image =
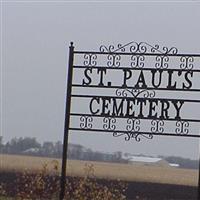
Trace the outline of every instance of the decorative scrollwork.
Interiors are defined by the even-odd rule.
[[[140,134],[136,135],[135,140],[139,142],[140,140],[141,142],[141,137],[148,139],[153,139],[153,134],[151,133],[147,134]]]
[[[131,133],[127,132],[128,133],[124,132],[113,132],[113,137],[116,137],[125,136],[124,140],[125,138],[125,141],[129,141],[132,137]]]
[[[174,55],[178,53],[178,49],[174,47],[169,48],[167,47],[160,48],[160,46],[158,45],[153,46],[145,42],[139,42],[141,43],[133,42],[132,41],[132,45],[130,47],[130,52],[135,53],[154,53],[167,54],[165,55],[169,54],[173,54]]]
[[[101,45],[99,49],[101,53],[102,52],[115,52],[116,51],[125,52],[125,49],[123,45],[122,44],[118,44],[116,48],[114,45],[109,45],[107,48],[105,45]]]
[[[125,136],[125,141],[128,141],[133,138],[138,142],[141,140],[141,137],[144,137],[148,139],[152,139],[153,137],[153,135],[151,133],[147,134],[143,134],[139,132],[140,130],[140,121],[141,123],[140,119],[136,119],[130,118],[128,119],[127,120],[127,124],[126,128],[127,132],[113,132],[113,136],[116,137]]]
[[[85,129],[92,129],[93,126],[92,121],[93,123],[93,118],[90,116],[86,116],[84,115],[80,117],[80,123],[81,121],[80,126],[80,128]]]
[[[109,54],[107,57],[108,60],[107,65],[109,67],[119,67],[120,65],[121,56],[116,54]]]
[[[146,98],[150,97],[151,98],[155,97],[155,92],[154,90],[140,89],[128,89],[120,88],[116,90],[116,95],[122,97],[128,97],[130,95],[134,97],[135,98],[139,97],[142,93],[143,95],[143,97]]]
[[[151,123],[152,127],[151,128],[151,132],[154,133],[163,133],[164,131],[164,127],[163,129],[164,125],[164,121],[162,120],[152,120]]]
[[[147,51],[147,46],[144,44],[147,44],[143,42],[137,43],[138,42],[133,42],[130,47],[130,52],[133,53],[146,53]]]
[[[187,70],[193,69],[194,66],[193,61],[194,63],[194,57],[190,56],[182,56],[180,59],[181,62],[180,67],[182,69],[189,69]]]
[[[133,55],[132,57],[131,55],[131,59],[132,63],[131,61],[131,67],[136,68],[143,68],[144,66],[145,57],[142,55]]]
[[[142,42],[138,43],[133,41],[124,45],[120,44],[116,45],[118,46],[111,45],[107,47],[108,46],[102,45],[100,47],[100,52],[111,52],[109,53],[122,52],[139,53],[153,53],[168,54],[172,54],[174,55],[178,53],[178,49],[174,47],[168,48],[169,47],[165,47],[161,48],[159,45],[155,45],[153,46],[145,42]],[[129,47],[129,50],[126,49]]]
[[[163,47],[162,50],[164,54],[171,54],[176,55],[178,53],[178,49],[175,47],[167,48],[169,47]]]
[[[116,128],[116,124],[115,126],[116,120],[117,119],[110,117],[106,117],[104,118],[103,119],[103,123],[104,121],[103,128],[105,130],[115,130]]]
[[[156,59],[155,68],[160,69],[164,69],[168,68],[168,64],[169,58],[168,56],[156,56]]]
[[[97,64],[97,60],[96,62],[97,58],[97,55],[95,54],[90,54],[92,53],[88,54],[84,54],[84,59],[85,59],[83,63],[84,66],[96,66]]]
[[[129,118],[128,120],[127,118],[127,123],[126,130],[129,131],[134,132],[138,132],[140,129],[140,119]]]
[[[187,121],[178,121],[176,122],[176,126],[177,128],[175,130],[176,134],[188,134],[189,132],[189,128],[188,130],[189,126],[189,122]]]
[[[153,137],[153,135],[151,133],[147,134],[142,134],[138,132],[113,132],[113,137],[116,137],[125,136],[125,141],[129,141],[130,139],[134,139],[138,142],[142,141],[141,140],[141,137],[143,137],[147,139],[152,139]]]
[[[154,98],[155,96],[155,91],[153,90],[145,90],[147,91],[143,91],[143,97],[146,98]]]

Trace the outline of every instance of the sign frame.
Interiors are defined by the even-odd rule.
[[[107,47],[103,45],[100,47],[99,51],[74,51],[73,41],[70,43],[69,52],[68,70],[67,87],[66,102],[65,113],[65,119],[64,132],[63,145],[62,164],[60,184],[60,190],[59,199],[62,200],[64,199],[65,192],[66,176],[67,154],[69,133],[70,130],[80,130],[106,132],[112,132],[114,137],[124,136],[127,141],[133,138],[139,142],[141,138],[140,136],[150,139],[152,139],[154,135],[182,137],[195,138],[200,139],[199,131],[198,134],[188,134],[187,128],[189,125],[188,119],[178,119],[178,109],[178,105],[176,105],[177,111],[176,120],[177,132],[173,134],[169,133],[163,133],[164,131],[162,123],[163,120],[171,120],[167,118],[166,109],[163,115],[164,119],[158,119],[154,116],[150,117],[152,121],[152,125],[155,131],[148,132],[128,131],[112,131],[115,130],[111,128],[99,130],[100,129],[85,128],[87,129],[70,128],[71,103],[73,97],[83,97],[80,95],[72,95],[72,87],[83,87],[80,85],[73,85],[73,71],[76,66],[74,66],[74,58],[75,54],[83,54],[85,59],[84,64],[84,68],[88,67],[95,68],[97,63],[97,55],[106,55],[108,59],[106,68],[111,67],[116,67],[121,70],[119,61],[122,55],[129,55],[133,58],[132,62],[135,68],[132,70],[143,70],[144,60],[145,56],[155,57],[157,62],[154,66],[157,66],[155,70],[166,70],[172,74],[175,69],[168,69],[168,64],[169,58],[173,57],[180,58],[180,67],[179,71],[187,71],[190,75],[194,72],[200,72],[200,70],[193,70],[194,59],[200,58],[200,54],[178,54],[178,49],[174,47],[170,48],[164,47],[161,50],[159,45],[152,46],[147,43],[143,42],[138,43],[134,42],[130,42],[124,45],[119,44],[115,47],[111,45]],[[152,91],[156,88],[140,88],[133,88],[134,90],[127,89],[126,84],[118,89],[123,89],[119,94],[119,98],[123,98],[127,97],[127,93],[131,94],[135,99],[138,99],[141,93],[147,92],[146,96],[141,99],[154,98],[154,94],[148,91]],[[112,126],[112,118],[104,114],[103,112],[102,116],[105,120],[105,124],[107,127]],[[199,166],[198,189],[198,199],[200,199],[200,152],[199,154]],[[83,115],[82,122],[88,124],[88,119],[87,115]],[[195,119],[191,121],[199,123],[200,119]],[[125,77],[128,78],[130,74],[127,70]],[[114,88],[112,87],[110,81],[106,87]],[[188,101],[195,102],[187,99],[182,99],[184,102]],[[187,76],[188,84],[190,84],[189,75]],[[168,90],[178,90],[175,88],[168,88]],[[200,92],[200,89],[195,89],[192,91]],[[131,121],[132,125],[138,121]],[[181,91],[187,91],[187,88],[185,88]],[[129,46],[129,52],[126,51]],[[196,102],[200,102],[200,100],[195,100]],[[88,84],[86,87],[90,87]],[[141,119],[146,119],[144,118],[138,118]],[[181,108],[180,104],[179,108]]]

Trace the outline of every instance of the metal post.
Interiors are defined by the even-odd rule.
[[[71,98],[72,77],[73,69],[73,62],[74,52],[73,54],[74,49],[73,42],[70,43],[69,52],[69,56],[68,71],[67,90],[66,101],[65,116],[64,135],[63,144],[62,163],[62,167],[60,183],[60,193],[59,200],[63,200],[64,198],[65,193],[66,175],[67,156],[68,141],[69,131],[70,114]]]
[[[197,199],[200,200],[200,154],[199,157],[199,171],[198,184],[198,195]],[[199,145],[199,154],[200,152],[200,143]]]

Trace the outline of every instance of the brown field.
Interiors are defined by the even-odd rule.
[[[126,181],[142,182],[157,183],[172,184],[177,185],[194,186],[198,185],[198,170],[180,169],[171,167],[163,166],[153,166],[124,164],[120,164],[97,162],[81,161],[69,160],[67,167],[67,175],[72,176],[85,176],[85,165],[92,165],[94,169],[94,173],[95,177],[99,178],[110,179],[114,179],[114,180],[118,179]],[[53,171],[54,164],[57,162],[59,163],[59,169],[61,164],[61,160],[59,159],[26,156],[8,155],[4,155],[0,154],[0,159],[1,163],[0,168],[1,173],[4,171],[14,171],[18,172],[26,170],[32,171],[36,171],[41,170],[44,164],[48,164],[49,168],[49,172]]]

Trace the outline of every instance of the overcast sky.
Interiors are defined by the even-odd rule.
[[[81,50],[97,50],[101,44],[116,44],[120,43],[125,44],[131,41],[139,42],[144,41],[153,45],[157,44],[170,47],[174,46],[178,48],[180,53],[200,53],[200,28],[199,24],[200,14],[200,5],[199,1],[163,1],[159,3],[155,1],[135,2],[121,2],[117,1],[103,2],[82,1],[76,2],[16,2],[7,0],[3,2],[1,15],[2,21],[2,31],[3,35],[1,43],[3,51],[1,59],[2,65],[1,71],[2,85],[2,90],[1,101],[2,105],[1,126],[1,132],[5,142],[14,137],[36,137],[40,142],[47,141],[55,141],[63,139],[65,100],[67,67],[68,59],[68,48],[70,41],[74,42],[75,49]],[[82,134],[74,133],[70,135],[70,142],[82,144],[86,147],[107,152],[120,151],[138,154],[140,153],[150,155],[177,155],[197,159],[199,150],[198,140],[184,138],[166,137],[155,137],[151,140],[144,139],[138,143],[134,141],[125,142],[123,138],[114,138],[108,134]]]

